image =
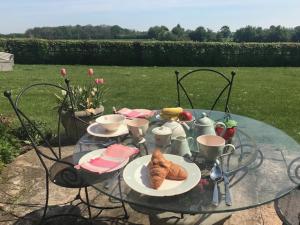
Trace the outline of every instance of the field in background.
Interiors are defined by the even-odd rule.
[[[236,79],[234,85],[230,106],[232,112],[261,120],[281,129],[282,129],[297,140],[300,141],[300,121],[299,117],[300,107],[300,68],[249,68],[243,67],[237,68],[215,68],[220,71],[229,74],[234,69],[237,73]],[[175,83],[174,69],[184,72],[194,68],[174,67],[128,67],[106,66],[93,66],[95,73],[94,77],[104,78],[106,87],[110,89],[106,98],[107,100],[104,105],[106,113],[111,113],[112,106],[119,108],[123,107],[136,108],[161,108],[167,106],[174,106],[176,102]],[[83,84],[88,80],[87,73],[88,66],[35,65],[16,65],[13,72],[0,72],[0,89],[1,93],[0,102],[0,113],[6,115],[13,115],[12,111],[2,94],[5,89],[11,89],[14,95],[22,88],[20,87],[39,82],[48,82],[56,84],[63,84],[63,80],[59,73],[60,68],[64,67],[68,70],[69,78],[73,84]],[[54,93],[51,92],[47,93],[37,89],[24,100],[23,105],[33,106],[29,109],[29,113],[37,119],[51,122],[51,116],[56,114],[54,109],[55,101]],[[208,108],[215,94],[215,87],[222,83],[215,76],[204,75],[202,79],[193,79],[186,84],[198,91],[192,96],[196,98],[196,104],[197,108]],[[46,99],[46,95],[50,93],[51,99]]]

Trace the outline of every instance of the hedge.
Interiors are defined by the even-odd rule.
[[[155,41],[85,41],[63,40],[22,39],[0,39],[0,48],[12,53],[15,55],[15,62],[21,64],[77,64],[100,65],[139,66],[300,66],[300,44],[296,43],[231,43],[193,42],[189,41],[185,42]]]

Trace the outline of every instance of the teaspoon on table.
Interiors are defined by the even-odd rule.
[[[213,198],[212,203],[213,205],[218,206],[219,204],[219,198],[218,183],[222,178],[222,172],[220,168],[217,164],[218,163],[214,163],[213,169],[212,167],[210,174],[210,177],[214,182]]]

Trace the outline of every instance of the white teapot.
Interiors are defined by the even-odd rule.
[[[163,126],[166,127],[170,128],[172,131],[171,139],[176,139],[178,137],[186,137],[186,135],[185,131],[183,127],[179,122],[175,121],[169,121],[165,123],[164,122]]]
[[[217,126],[221,126],[224,128],[222,134],[221,132],[220,136],[223,136],[226,130],[226,126],[224,123],[220,122],[216,122],[209,118],[206,113],[202,113],[202,118],[194,122],[195,130],[196,135],[198,136],[210,134],[211,135],[216,135],[215,129]]]

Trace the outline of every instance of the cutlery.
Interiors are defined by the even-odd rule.
[[[220,168],[217,164],[218,163],[214,163],[213,169],[212,167],[210,174],[210,177],[214,182],[213,198],[212,203],[213,205],[218,206],[219,204],[219,198],[218,183],[222,178],[222,172]]]
[[[222,171],[220,165],[220,161],[218,160],[216,160],[217,167],[219,167],[219,169],[220,169],[223,176],[225,191],[225,204],[229,206],[233,205],[232,204],[232,200],[230,191],[229,186],[229,179],[227,173],[227,172]]]
[[[232,205],[231,194],[229,188],[229,180],[226,173],[223,173],[224,182],[225,190],[225,201],[226,205],[230,206]]]

